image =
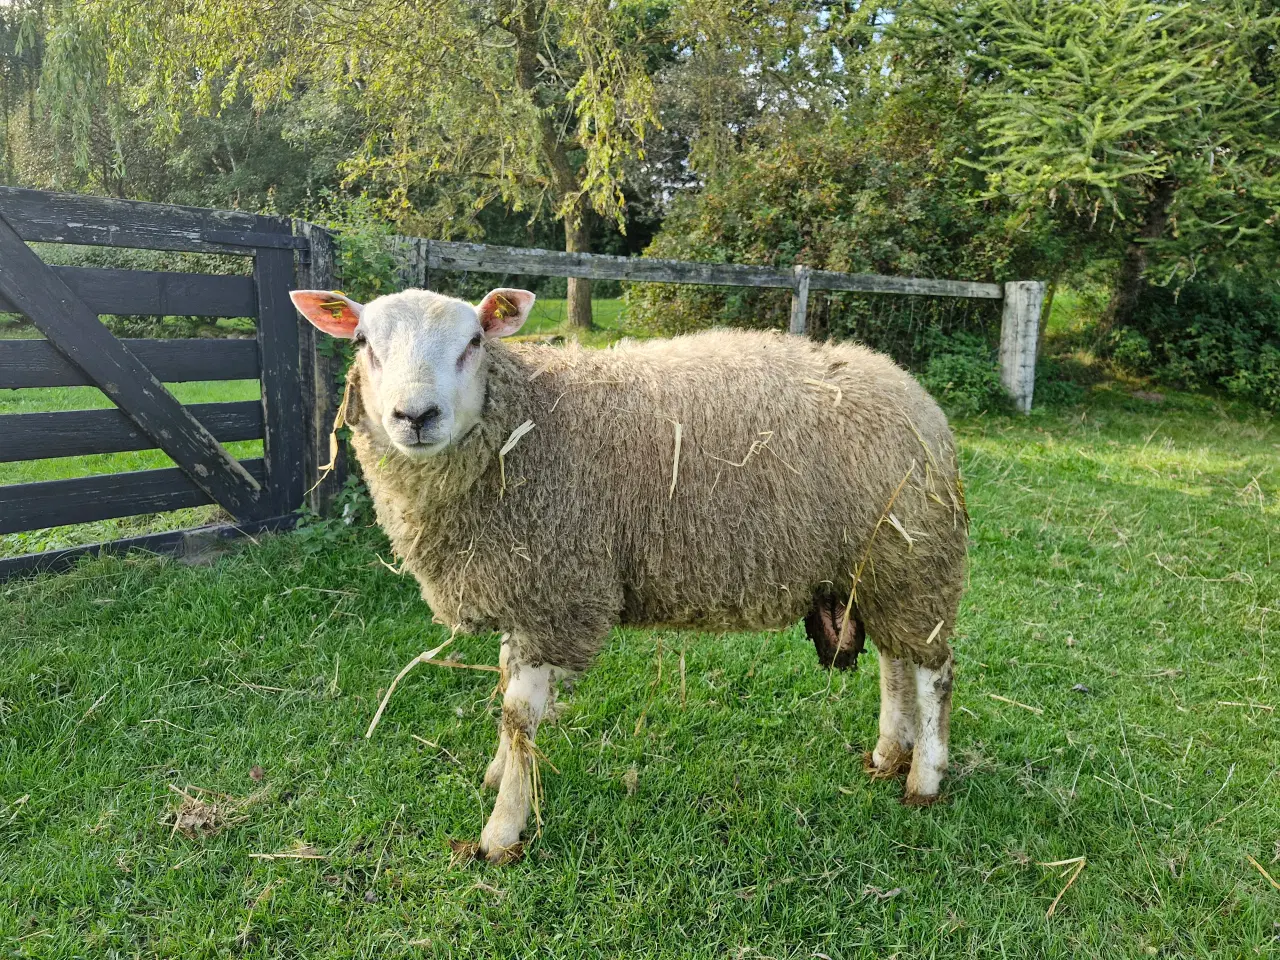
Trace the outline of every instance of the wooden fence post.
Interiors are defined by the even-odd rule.
[[[794,266],[795,284],[792,294],[789,333],[799,335],[806,335],[808,330],[807,317],[807,309],[810,281],[810,268],[802,265]]]
[[[299,316],[300,332],[300,358],[303,381],[305,432],[305,479],[308,505],[317,515],[328,516],[347,477],[347,467],[344,448],[340,444],[331,470],[322,477],[322,467],[330,461],[330,438],[340,399],[340,381],[345,370],[342,357],[309,322]],[[309,245],[303,252],[303,262],[299,277],[300,283],[307,289],[332,290],[335,283],[335,245],[333,235],[320,226],[302,221],[295,221],[295,232],[306,239]]]
[[[1029,413],[1033,399],[1039,322],[1046,286],[1043,281],[1013,281],[1004,284],[1004,303],[999,358],[1000,375],[1002,384],[1012,397],[1019,412]]]

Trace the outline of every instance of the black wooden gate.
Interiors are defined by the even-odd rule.
[[[302,501],[310,419],[300,358],[299,319],[287,295],[295,279],[295,250],[308,247],[286,218],[0,188],[0,311],[25,314],[47,340],[0,340],[0,388],[97,385],[118,409],[0,415],[0,462],[159,448],[171,457],[177,467],[0,486],[0,534],[217,503],[236,523],[209,531],[216,535],[286,527]],[[252,277],[48,266],[27,241],[238,255],[253,258]],[[257,318],[257,339],[117,340],[98,317],[105,313]],[[0,560],[0,579],[18,572],[62,567],[84,552],[137,546],[154,550],[176,549],[190,530]],[[169,381],[260,379],[261,401],[182,406],[163,384]],[[223,441],[264,440],[264,457],[241,463],[222,446]]]

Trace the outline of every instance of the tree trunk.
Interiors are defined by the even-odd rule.
[[[1176,188],[1176,183],[1172,176],[1167,176],[1158,183],[1147,209],[1144,222],[1135,239],[1128,244],[1120,268],[1115,289],[1100,324],[1099,332],[1104,335],[1114,327],[1131,323],[1139,306],[1146,281],[1149,242],[1162,236],[1169,221],[1169,210]]]
[[[532,131],[546,162],[554,192],[561,201],[575,197],[564,217],[567,252],[590,253],[591,207],[582,190],[577,172],[570,162],[566,145],[550,111],[543,111]],[[538,67],[538,44],[541,33],[545,4],[539,0],[527,0],[506,8],[502,20],[504,27],[515,38],[515,79],[517,88],[529,95],[535,104],[539,102]],[[590,280],[570,278],[568,282],[568,324],[573,328],[590,329],[592,325],[591,284]]]
[[[592,283],[590,279],[568,278],[567,323],[571,328],[584,330],[591,329],[593,323],[592,308]],[[579,202],[573,215],[565,218],[566,253],[591,253],[591,221],[592,211],[584,196]]]

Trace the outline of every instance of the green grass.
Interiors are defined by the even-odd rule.
[[[952,771],[944,803],[921,811],[900,806],[901,784],[868,781],[860,757],[875,737],[877,690],[873,657],[854,675],[823,674],[802,631],[720,637],[622,630],[568,699],[568,712],[538,738],[557,774],[545,769],[545,826],[524,862],[511,867],[450,866],[449,838],[476,838],[491,800],[477,789],[496,739],[488,673],[420,667],[401,685],[372,741],[362,737],[382,691],[403,663],[440,639],[413,585],[378,563],[388,550],[376,531],[322,526],[245,547],[204,568],[142,558],[86,562],[70,574],[0,587],[0,955],[19,957],[530,957],[956,957],[1276,956],[1280,897],[1246,859],[1249,854],[1280,879],[1280,718],[1276,648],[1280,641],[1280,427],[1271,419],[1175,395],[1158,407],[1100,389],[1080,409],[959,424],[973,523],[971,580],[959,626]],[[188,785],[247,799],[233,824],[212,838],[188,840],[162,821]],[[1043,863],[1084,856],[1088,865],[1046,919],[1067,878]],[[468,662],[494,662],[493,638],[461,638],[456,646]],[[255,859],[309,843],[324,860]],[[634,767],[639,788],[629,796],[623,778]]]
[[[567,325],[567,301],[560,299],[539,299],[535,303],[532,313],[521,331],[522,335],[548,335],[559,334],[576,339],[588,346],[606,346],[630,332],[625,329],[625,301],[621,299],[598,299],[592,301],[593,313],[593,329],[589,331],[574,330]]]

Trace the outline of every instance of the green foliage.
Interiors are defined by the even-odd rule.
[[[1251,289],[1190,282],[1179,292],[1158,288],[1149,292],[1139,326],[1116,329],[1105,347],[1110,360],[1125,371],[1156,378],[1195,389],[1212,387],[1273,409],[1280,409],[1280,292],[1273,286]]]
[[[646,131],[655,122],[647,58],[631,55],[643,41],[648,4],[557,0],[472,3],[459,0],[434,4],[429,12],[396,0],[254,3],[237,0],[199,0],[176,8],[166,1],[94,0],[84,13],[111,38],[110,75],[161,128],[176,134],[191,116],[216,116],[244,95],[260,110],[305,94],[359,119],[359,138],[342,163],[348,181],[370,187],[383,202],[383,214],[463,232],[487,203],[499,199],[511,210],[579,219],[590,205],[609,218],[620,214],[624,165],[637,155]]]
[[[391,239],[395,234],[392,226],[378,216],[375,210],[376,203],[365,195],[354,197],[333,193],[324,194],[309,218],[334,232],[336,244],[335,272],[337,284],[345,294],[360,302],[367,302],[375,297],[401,290]]]
[[[906,7],[891,31],[916,58],[907,70],[919,69],[919,58],[933,57],[954,64],[964,73],[981,140],[979,151],[956,158],[987,175],[985,195],[1013,199],[1021,220],[1056,206],[1064,214],[1062,229],[1077,232],[1099,247],[1139,239],[1150,248],[1149,274],[1163,281],[1237,269],[1243,264],[1274,264],[1277,251],[1274,217],[1280,210],[1280,170],[1274,145],[1280,133],[1275,55],[1280,25],[1271,0],[1171,3],[1160,0],[922,0]]]
[[[777,124],[701,190],[676,202],[648,254],[675,259],[788,266],[799,262],[819,269],[989,281],[1031,275],[1068,254],[1054,238],[1031,228],[1012,235],[1005,228],[1009,210],[998,200],[981,199],[982,177],[952,161],[972,136],[973,120],[954,86],[941,81],[899,92],[872,114],[815,122],[803,119]],[[932,328],[991,334],[1000,317],[987,303],[932,303],[921,298],[870,298],[816,293],[811,296],[811,327],[819,334],[858,337],[906,362],[918,363],[928,349],[920,333]],[[627,293],[631,322],[657,332],[674,333],[719,324],[782,328],[787,324],[789,296],[785,291],[636,285]]]
[[[1087,395],[1087,384],[1097,379],[1096,374],[1081,363],[1070,358],[1054,357],[1043,357],[1037,362],[1033,404],[1033,413],[1051,408],[1076,406],[1084,401]]]
[[[1106,348],[1110,358],[1117,368],[1124,372],[1142,374],[1151,372],[1153,361],[1150,342],[1147,337],[1132,328],[1122,327],[1111,331]]]
[[[920,380],[951,417],[965,417],[982,413],[1007,411],[1012,405],[1000,382],[996,353],[984,339],[962,333],[946,337],[934,336],[928,360]]]

